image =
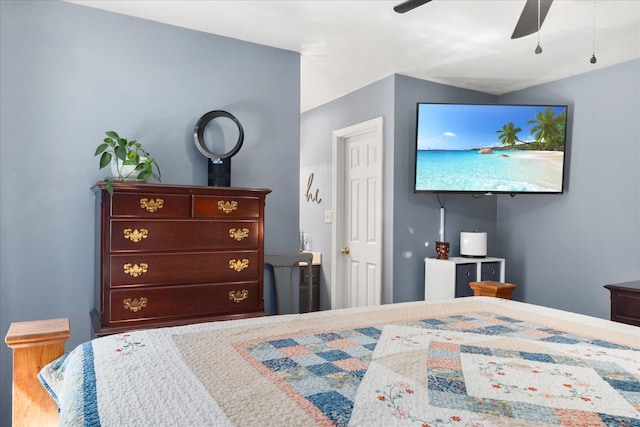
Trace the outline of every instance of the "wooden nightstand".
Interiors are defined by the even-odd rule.
[[[636,326],[640,326],[640,281],[635,281],[605,285],[604,287],[610,291],[611,307],[611,320]]]
[[[516,288],[516,285],[512,284],[493,281],[482,281],[478,282],[471,282],[469,285],[474,292],[474,296],[487,296],[496,298],[511,299],[511,295],[512,291]]]

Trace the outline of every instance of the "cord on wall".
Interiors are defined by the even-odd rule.
[[[445,208],[441,206],[440,211],[440,227],[439,234],[440,240],[441,242],[445,242]]]

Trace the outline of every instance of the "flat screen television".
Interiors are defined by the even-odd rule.
[[[447,193],[520,194],[525,193],[562,194],[564,189],[565,153],[567,145],[567,105],[510,105],[488,104],[417,103],[414,193]]]

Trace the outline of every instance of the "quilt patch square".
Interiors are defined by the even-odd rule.
[[[516,331],[509,327],[501,325],[497,325],[495,326],[490,326],[483,328],[474,330],[473,332],[488,335],[499,335],[510,334]]]
[[[265,366],[274,372],[291,370],[292,369],[296,369],[300,367],[294,360],[288,357],[283,357],[281,358],[268,360],[263,362]]]
[[[270,342],[271,345],[276,348],[280,348],[296,346],[298,344],[295,340],[291,339],[283,339],[279,340],[275,340]]]
[[[350,417],[352,406],[352,401],[340,394],[334,391],[330,392],[315,394],[308,397],[308,400],[317,407],[336,425],[346,425]]]
[[[346,359],[350,358],[349,354],[343,351],[337,350],[330,350],[332,351],[327,351],[319,353],[317,355],[321,357],[328,361],[334,361]]]
[[[341,372],[341,369],[332,363],[326,363],[322,364],[307,366],[306,369],[312,373],[318,376],[325,376],[333,374],[337,372]]]

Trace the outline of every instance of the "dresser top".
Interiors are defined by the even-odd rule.
[[[636,290],[640,290],[640,280],[636,280],[638,281],[632,281],[620,283],[610,284],[604,286],[605,288],[610,289],[621,289]]]
[[[239,192],[246,194],[265,195],[272,191],[269,189],[209,186],[182,185],[150,183],[134,181],[123,182],[113,181],[114,193],[139,193],[178,194],[235,194]],[[94,192],[106,191],[106,182],[100,181],[92,188]]]

